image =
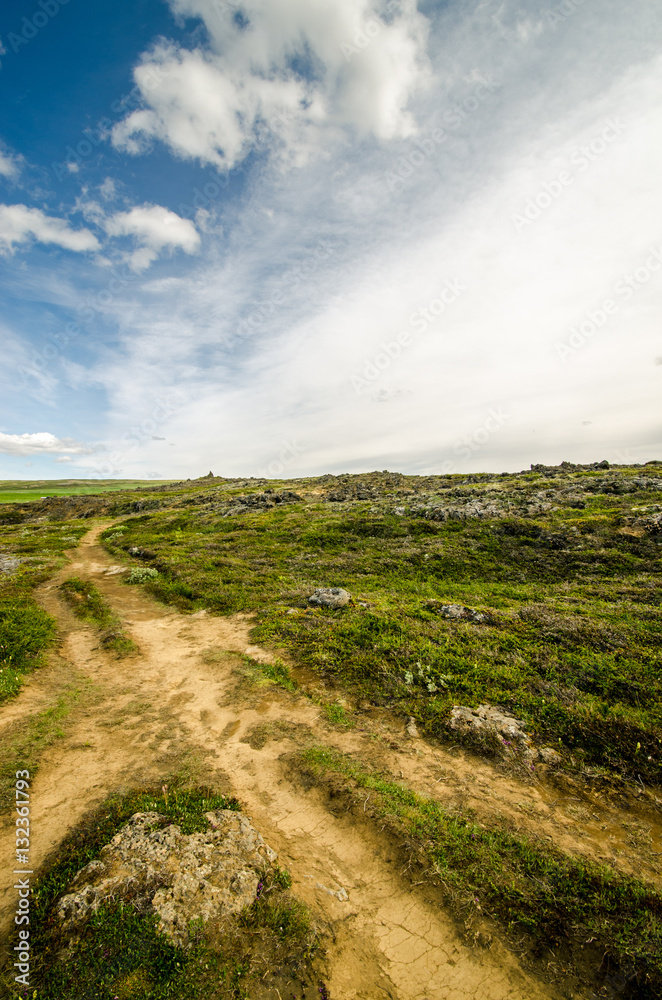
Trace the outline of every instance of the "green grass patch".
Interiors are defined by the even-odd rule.
[[[34,589],[65,563],[64,551],[75,546],[86,529],[68,524],[54,523],[46,525],[40,524],[28,528],[22,525],[0,525],[0,704],[16,696],[29,673],[44,662],[44,655],[56,638],[56,624],[34,600]]]
[[[156,811],[188,834],[208,829],[205,812],[218,809],[239,809],[239,804],[205,787],[185,788],[175,784],[169,791],[155,788],[136,790],[125,796],[113,796],[86,817],[67,837],[37,877],[33,893],[30,928],[33,963],[31,986],[42,1000],[129,1000],[220,1000],[250,997],[250,985],[257,970],[262,977],[265,955],[271,959],[272,972],[286,966],[290,978],[293,970],[302,975],[318,944],[306,910],[288,891],[291,881],[287,873],[274,867],[259,885],[257,900],[240,915],[237,932],[209,940],[201,921],[191,924],[192,947],[185,949],[175,947],[160,933],[155,914],[138,914],[130,904],[117,902],[102,905],[68,949],[54,917],[56,903],[81,868],[99,856],[101,849],[135,812]],[[12,989],[10,974],[6,974],[5,985]]]
[[[161,484],[173,482],[168,480],[160,481],[150,480],[146,481],[132,480],[90,480],[68,481],[49,480],[39,481],[0,481],[0,504],[33,500],[40,500],[53,497],[88,495],[97,495],[108,492],[124,491],[141,487],[153,487]]]
[[[137,644],[124,633],[121,621],[93,583],[72,576],[60,585],[60,591],[67,602],[78,617],[95,625],[100,633],[101,644],[104,649],[112,650],[120,657],[133,654],[139,650]]]
[[[347,728],[352,728],[356,725],[355,720],[348,716],[344,707],[339,704],[327,704],[325,707],[325,713],[328,721],[335,725],[341,726]]]
[[[245,669],[256,683],[273,683],[291,692],[297,691],[298,687],[297,682],[292,678],[290,668],[280,660],[275,659],[270,663],[258,661],[247,655],[241,657]],[[207,662],[211,662],[208,658]]]
[[[654,998],[662,991],[662,895],[640,880],[618,875],[609,867],[571,858],[532,841],[497,828],[489,829],[465,817],[449,813],[432,800],[426,799],[336,751],[317,746],[300,751],[299,764],[319,778],[341,776],[370,815],[389,825],[400,841],[404,838],[436,881],[444,888],[460,915],[486,914],[515,936],[528,935],[530,952],[540,957],[550,949],[570,949],[573,959],[585,964],[586,956],[580,949],[590,940],[590,953],[596,955],[596,976],[636,967],[635,991],[627,995]]]
[[[54,641],[56,630],[54,620],[26,594],[17,596],[0,599],[0,703],[8,700],[18,693],[24,681],[26,672],[38,666],[42,660],[42,655]]]

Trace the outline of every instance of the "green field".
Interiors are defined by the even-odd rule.
[[[0,503],[22,502],[60,496],[83,495],[93,495],[107,492],[134,489],[161,485],[174,481],[170,480],[103,480],[64,480],[0,481]]]

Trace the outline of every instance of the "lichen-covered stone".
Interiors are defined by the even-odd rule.
[[[522,747],[528,747],[531,741],[525,731],[526,723],[500,709],[484,704],[475,709],[464,706],[453,706],[451,713],[451,728],[459,731],[464,730],[486,730],[491,729],[500,735],[506,744],[516,744]]]
[[[444,618],[449,620],[464,621],[468,621],[474,623],[488,623],[490,619],[488,615],[473,608],[457,604],[440,604],[434,601],[429,601],[428,604],[429,609],[439,614]]]
[[[136,813],[102,850],[100,857],[78,872],[67,894],[58,902],[57,915],[65,930],[77,930],[103,902],[119,899],[127,900],[140,912],[158,913],[161,930],[173,944],[185,948],[189,942],[188,928],[192,920],[215,920],[236,914],[255,900],[260,879],[277,857],[242,813],[229,810],[219,810],[205,814],[210,826],[204,833],[184,835],[176,824],[165,825],[167,821],[156,812]]]
[[[550,747],[536,748],[526,731],[526,723],[506,711],[483,703],[475,709],[458,705],[452,707],[450,725],[452,729],[461,732],[492,732],[500,738],[503,749],[503,753],[507,756],[515,751],[521,753],[528,762],[539,760],[550,766],[555,766],[562,762],[562,755]]]
[[[341,588],[333,587],[335,588],[317,588],[314,592],[308,599],[309,604],[333,609],[344,607],[350,602],[351,596],[347,591]]]

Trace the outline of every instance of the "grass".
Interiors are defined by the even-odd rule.
[[[291,675],[289,667],[281,661],[277,659],[270,663],[258,661],[244,654],[241,658],[244,668],[257,683],[273,683],[291,692],[298,690],[298,685]]]
[[[642,998],[659,997],[662,990],[662,896],[643,881],[618,875],[609,867],[570,858],[531,840],[473,822],[471,818],[450,813],[433,800],[426,799],[335,750],[317,746],[300,751],[298,765],[323,783],[330,778],[341,778],[352,796],[358,812],[387,825],[401,843],[403,838],[430,878],[442,886],[457,915],[470,921],[487,915],[507,929],[513,938],[526,935],[529,953],[541,959],[551,949],[591,968],[596,978],[634,967],[630,995]]]
[[[0,504],[16,502],[22,502],[60,496],[93,495],[115,491],[124,491],[131,488],[147,487],[172,482],[171,480],[158,481],[152,480],[59,480],[19,481],[0,481]]]
[[[135,812],[155,810],[189,834],[207,829],[206,811],[218,809],[238,809],[240,804],[205,787],[185,788],[175,785],[169,789],[137,789],[123,797],[113,796],[86,817],[67,837],[37,877],[33,893],[30,924],[33,971],[31,988],[41,1000],[86,1000],[93,997],[103,1000],[217,1000],[247,997],[260,959],[260,974],[265,957],[270,958],[272,975],[286,967],[289,979],[304,976],[318,943],[306,910],[288,891],[291,883],[288,874],[274,867],[260,884],[256,901],[240,915],[237,930],[211,942],[202,923],[192,928],[193,945],[187,951],[173,946],[158,930],[156,915],[138,915],[129,904],[118,902],[102,906],[67,950],[54,916],[56,902],[80,869],[98,856],[102,848]],[[13,995],[10,976],[5,977],[6,995]]]
[[[38,771],[41,757],[50,746],[65,735],[66,720],[72,708],[81,697],[81,688],[73,687],[61,695],[53,705],[41,712],[27,716],[9,725],[3,732],[0,741],[0,812],[5,812],[12,805],[14,798],[15,774],[17,770],[28,769],[32,780]]]
[[[414,717],[429,737],[458,739],[449,729],[451,706],[489,703],[503,706],[526,721],[537,742],[559,748],[568,767],[660,785],[662,777],[662,620],[659,592],[661,532],[636,525],[646,512],[662,510],[655,466],[647,470],[627,469],[476,477],[398,478],[376,474],[338,478],[326,491],[349,499],[333,502],[320,498],[320,480],[292,484],[304,501],[235,514],[235,489],[218,490],[207,508],[153,511],[124,522],[121,536],[107,543],[115,558],[137,547],[139,563],[159,571],[145,586],[153,595],[184,610],[206,608],[215,613],[257,612],[254,640],[286,649],[294,660],[359,696]],[[318,586],[344,586],[355,601],[340,611],[306,608],[306,597]],[[486,613],[485,622],[446,620],[438,611],[444,603],[462,604]],[[485,505],[484,516],[438,520],[438,511],[473,503]]]
[[[104,649],[114,651],[119,658],[138,652],[138,645],[124,633],[120,619],[112,610],[99,591],[91,582],[82,580],[77,577],[71,577],[60,584],[60,591],[76,615],[83,620],[93,623],[100,632],[101,644]]]
[[[85,530],[79,525],[56,523],[35,525],[27,528],[22,525],[0,525],[0,704],[16,696],[20,690],[28,674],[43,663],[44,655],[56,638],[55,623],[34,600],[34,589],[65,563],[64,550],[74,547]]]
[[[348,716],[344,706],[337,704],[329,704],[325,706],[325,714],[330,723],[346,728],[353,728],[356,724],[355,720]]]

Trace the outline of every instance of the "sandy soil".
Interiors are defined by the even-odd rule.
[[[293,878],[295,891],[330,929],[329,986],[333,1000],[392,998],[399,1000],[532,1000],[562,996],[553,985],[540,982],[520,966],[515,955],[496,939],[489,948],[470,947],[426,886],[418,887],[400,870],[391,844],[368,826],[334,814],[319,789],[302,790],[286,760],[292,750],[313,737],[387,768],[411,787],[450,806],[474,809],[478,819],[498,816],[512,827],[544,836],[568,852],[608,858],[614,865],[661,882],[659,856],[651,850],[652,837],[659,844],[662,828],[651,797],[639,804],[637,814],[587,795],[555,789],[542,772],[527,784],[459,751],[447,751],[406,735],[401,722],[380,711],[366,712],[361,727],[347,733],[327,724],[318,705],[304,695],[291,695],[273,687],[257,687],[243,676],[239,653],[268,661],[274,654],[250,643],[251,616],[217,617],[179,614],[154,602],[137,587],[126,586],[96,539],[107,523],[95,526],[71,554],[71,564],[40,590],[40,601],[60,623],[63,639],[59,655],[34,675],[16,700],[0,710],[0,729],[51,704],[74,677],[87,685],[87,693],[70,715],[66,736],[47,751],[32,786],[32,863],[35,869],[82,814],[115,790],[160,779],[184,765],[196,769],[200,777],[235,795]],[[120,661],[99,648],[96,632],[75,619],[57,595],[58,582],[73,574],[92,579],[121,616],[141,652]],[[5,930],[14,906],[13,875],[4,870],[0,884],[0,919]],[[0,829],[0,857],[10,857],[12,829],[7,823]],[[317,677],[300,675],[309,693],[323,693]]]

